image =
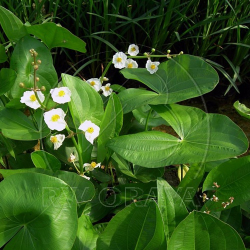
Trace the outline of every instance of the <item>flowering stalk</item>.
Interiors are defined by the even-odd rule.
[[[36,71],[37,71],[39,67],[36,58],[38,54],[37,52],[32,49],[30,51],[31,55],[34,59],[34,62],[32,63],[34,68],[34,93],[36,98],[38,102],[41,106],[42,108],[43,106],[43,109],[47,110],[47,108],[41,101],[36,91],[38,90],[37,83]]]
[[[106,74],[112,63],[112,61],[110,61],[106,67],[100,78],[100,81],[103,82],[103,79]]]
[[[70,136],[72,137],[71,138],[76,149],[78,154],[79,159],[80,173],[82,176],[83,172],[83,163],[81,151],[78,144],[75,139],[74,136]],[[71,135],[72,133],[72,132],[67,125],[66,128],[67,132]]]

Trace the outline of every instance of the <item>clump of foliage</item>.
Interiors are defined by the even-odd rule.
[[[0,182],[0,246],[9,249],[130,249],[245,249],[244,243],[249,244],[248,234],[250,189],[249,184],[249,156],[236,158],[248,150],[248,141],[242,130],[225,115],[204,113],[201,109],[175,104],[178,102],[202,95],[213,90],[218,83],[219,79],[217,72],[202,58],[181,53],[173,54],[169,51],[164,55],[157,55],[155,50],[139,55],[139,48],[134,43],[129,47],[127,53],[121,52],[116,53],[99,78],[94,78],[84,81],[68,74],[62,74],[59,82],[52,58],[51,49],[61,47],[75,50],[80,53],[85,52],[85,43],[66,29],[52,23],[28,26],[23,24],[14,14],[0,6],[0,23],[14,51],[9,57],[2,51],[3,61],[10,60],[10,68],[1,68],[0,107],[0,150],[2,167],[0,172],[4,179]],[[114,65],[125,78],[144,84],[147,88],[126,88],[107,82],[109,69]],[[172,187],[163,179],[164,167],[174,165],[180,168],[182,178],[184,168],[186,173],[177,187]],[[153,130],[161,124],[172,127],[177,136]],[[143,60],[146,67],[139,68],[136,61]],[[165,60],[159,64],[157,57]]]

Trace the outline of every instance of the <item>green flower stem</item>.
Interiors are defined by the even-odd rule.
[[[110,61],[106,67],[103,73],[102,74],[102,75],[100,79],[102,83],[103,78],[106,74],[112,63],[112,61]]]
[[[145,131],[149,130],[148,129],[148,124],[149,118],[152,112],[152,108],[151,108],[148,113],[145,125]]]
[[[78,154],[80,169],[80,173],[82,176],[83,172],[83,163],[81,151],[79,146],[74,137],[73,135],[71,138],[76,149]],[[70,127],[66,126],[66,129],[69,134],[73,133],[72,132],[69,128]]]
[[[153,55],[149,54],[146,56],[127,56],[127,58],[142,59],[152,58],[150,57],[155,58],[153,57],[157,58],[170,58],[174,56],[178,56],[180,54],[175,54],[169,55],[171,54],[159,55]]]

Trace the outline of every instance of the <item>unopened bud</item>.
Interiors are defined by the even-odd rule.
[[[148,56],[148,53],[146,52],[142,55],[147,56]]]
[[[167,50],[168,55],[170,52],[171,54],[171,50]]]
[[[39,89],[42,91],[46,91],[46,90],[45,86],[43,86]]]
[[[38,70],[39,66],[38,65],[34,65],[34,70]]]
[[[181,55],[185,53],[183,52],[182,50],[179,54]]]
[[[36,5],[34,2],[32,5],[32,6],[35,10]]]
[[[155,51],[154,47],[153,49],[152,47],[151,52],[154,53]]]
[[[31,63],[33,67],[35,64],[34,62]]]
[[[41,64],[41,60],[37,60],[37,64]]]
[[[37,83],[40,79],[39,77],[36,77],[36,78]]]
[[[26,85],[22,82],[20,82],[19,85],[20,88],[24,88],[25,86]]]
[[[37,57],[38,55],[38,54],[35,50],[34,52],[34,56]]]

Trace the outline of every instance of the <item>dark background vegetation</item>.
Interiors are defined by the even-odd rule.
[[[79,76],[84,79],[100,76],[105,66],[112,58],[115,51],[126,51],[130,43],[134,43],[139,46],[141,52],[150,52],[151,48],[155,48],[157,54],[165,54],[169,48],[173,54],[182,51],[187,54],[203,57],[219,72],[221,81],[217,88],[212,92],[212,96],[224,96],[224,94],[235,95],[240,98],[239,92],[243,93],[243,100],[249,93],[249,60],[250,37],[249,24],[250,5],[248,0],[190,0],[186,1],[174,0],[163,0],[159,1],[151,0],[142,1],[138,0],[131,1],[117,0],[112,1],[104,0],[89,1],[71,0],[19,0],[0,0],[0,4],[14,13],[25,23],[34,25],[46,22],[54,22],[63,26],[85,41],[87,45],[87,53],[83,54],[62,48],[52,50],[55,66],[58,73],[66,72]],[[117,71],[109,70],[108,75],[113,84],[124,84],[125,81]],[[8,42],[1,32],[0,42],[6,46]],[[144,67],[145,62],[140,61],[139,65]],[[133,83],[127,83],[127,87],[133,86]]]

